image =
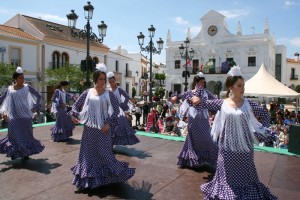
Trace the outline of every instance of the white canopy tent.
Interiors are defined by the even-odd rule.
[[[299,98],[300,94],[293,90],[289,88],[274,78],[267,70],[264,64],[263,63],[258,71],[252,78],[245,82],[245,90],[244,95],[247,96],[253,96],[274,97],[290,97],[297,98],[297,107],[298,109],[299,102]]]

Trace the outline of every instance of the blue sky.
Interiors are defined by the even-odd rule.
[[[98,34],[97,26],[103,19],[108,26],[107,35],[104,39],[104,44],[108,45],[111,49],[115,49],[120,45],[129,52],[136,53],[140,51],[136,36],[141,32],[148,36],[148,29],[152,23],[157,30],[153,41],[157,41],[161,37],[165,42],[168,30],[170,30],[173,41],[185,40],[187,28],[190,27],[192,37],[196,36],[201,28],[200,18],[210,10],[214,10],[228,17],[226,21],[230,32],[236,34],[238,21],[240,21],[242,26],[243,34],[262,33],[264,27],[265,19],[268,18],[270,30],[270,34],[275,36],[276,44],[285,45],[287,49],[287,58],[293,58],[295,52],[300,52],[300,33],[299,18],[300,0],[197,0],[146,0],[99,0],[90,2],[94,7],[94,15],[91,24],[94,29],[94,32]],[[12,0],[6,1],[2,0],[0,10],[0,24],[2,24],[18,13],[35,17],[40,17],[45,20],[67,25],[66,13],[68,15],[73,8],[79,17],[77,21],[77,28],[83,29],[86,22],[84,15],[83,6],[87,4],[87,0],[24,0]],[[160,62],[165,63],[165,50],[162,54],[153,58],[154,62]],[[149,43],[149,37],[146,37],[144,43]]]

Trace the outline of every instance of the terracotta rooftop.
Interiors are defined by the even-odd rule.
[[[71,34],[70,28],[67,26],[52,22],[46,21],[41,19],[30,17],[31,16],[22,15],[23,17],[33,25],[41,32],[47,37],[49,37],[62,40],[75,42],[78,43],[86,44],[86,40],[81,39],[77,37],[73,37]],[[95,46],[107,48],[106,46],[100,43],[96,42],[90,42],[90,45]],[[94,32],[97,34],[99,33]]]
[[[11,26],[0,25],[0,35],[4,35],[13,37],[22,38],[33,40],[38,40],[38,39],[31,35],[18,28],[10,27]]]
[[[298,60],[298,61],[293,58],[287,58],[286,61],[290,63],[296,63],[300,64],[300,60]]]

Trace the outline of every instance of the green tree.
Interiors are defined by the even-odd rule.
[[[300,85],[298,85],[295,87],[295,91],[299,93],[300,93]]]
[[[11,86],[12,80],[12,76],[16,69],[13,65],[11,65],[4,63],[0,63],[0,88],[4,86],[5,87],[9,86],[10,84]]]
[[[161,87],[156,87],[155,94],[155,96],[159,97],[161,99],[164,97],[165,93],[165,89],[164,88],[160,86]]]
[[[85,86],[86,74],[80,70],[80,66],[78,65],[66,65],[55,69],[49,68],[46,69],[45,72],[49,80],[47,83],[49,85],[55,85],[59,83],[61,81],[68,81],[70,85],[70,87],[75,89],[80,92],[82,92],[85,88]],[[91,78],[92,74],[90,77]]]

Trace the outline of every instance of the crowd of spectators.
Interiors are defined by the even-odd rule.
[[[133,127],[137,130],[145,131],[150,132],[156,134],[161,134],[182,137],[186,137],[187,133],[188,118],[184,116],[179,116],[178,112],[178,107],[174,106],[169,100],[165,101],[155,102],[151,108],[145,100],[143,104],[135,104],[130,114],[135,116],[135,124]],[[300,120],[300,112],[292,111],[284,107],[284,104],[280,104],[272,100],[268,106],[264,103],[261,104],[263,108],[267,109],[270,115],[271,120],[270,122],[271,126],[269,128],[273,133],[276,138],[275,142],[265,143],[261,143],[258,145],[279,148],[288,148],[288,144],[289,140],[288,134],[289,128],[291,124],[299,124]],[[212,125],[213,121],[213,115],[211,115],[210,122]],[[141,119],[143,119],[143,122],[149,122],[147,123],[141,123]]]

